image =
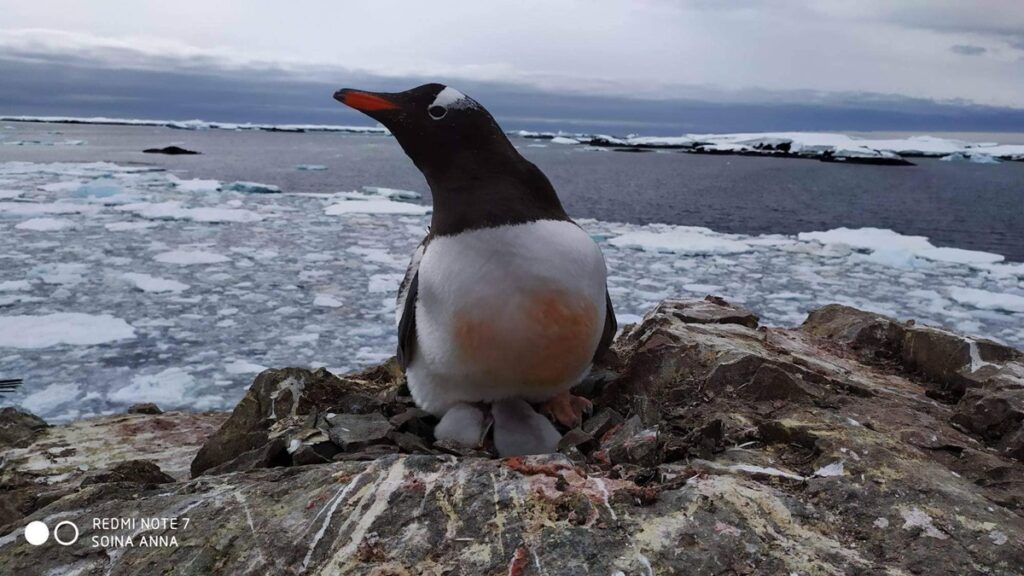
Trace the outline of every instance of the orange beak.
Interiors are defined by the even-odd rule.
[[[370,112],[383,110],[398,109],[399,105],[385,98],[375,94],[351,89],[343,89],[338,91],[334,94],[334,98],[340,102],[346,105],[362,112]]]

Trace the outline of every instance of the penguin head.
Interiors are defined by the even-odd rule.
[[[507,154],[515,150],[501,129],[487,110],[474,100],[455,89],[441,84],[431,83],[402,92],[390,93],[373,92],[351,89],[341,89],[334,94],[335,99],[373,118],[389,129],[406,153],[427,177],[457,166],[461,160],[474,161],[466,155]]]

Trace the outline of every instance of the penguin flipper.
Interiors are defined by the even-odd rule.
[[[404,371],[412,360],[416,341],[415,308],[418,291],[418,273],[420,262],[431,239],[431,236],[428,229],[428,233],[417,247],[412,256],[404,277],[400,285],[396,302],[396,322],[398,329],[398,341],[397,358],[400,366]]]
[[[606,315],[603,332],[597,348],[593,357],[594,361],[598,361],[610,347],[618,328],[614,310],[606,284]]]
[[[402,313],[398,328],[398,336],[397,359],[400,367],[405,370],[412,361],[416,343],[416,328],[415,311],[418,292],[418,271],[409,284],[404,299]]]

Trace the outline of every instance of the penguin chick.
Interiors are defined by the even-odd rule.
[[[562,436],[547,418],[537,413],[530,404],[521,399],[507,399],[494,402],[491,409],[494,422],[494,442],[500,456],[505,457],[510,456],[554,453]]]
[[[485,422],[485,416],[482,410],[472,405],[465,403],[458,403],[447,410],[434,430],[435,439],[439,441],[449,441],[459,445],[472,448],[480,445],[486,431]]]

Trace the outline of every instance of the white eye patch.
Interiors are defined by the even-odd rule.
[[[445,87],[436,97],[434,101],[429,105],[428,110],[436,107],[440,107],[446,109],[453,109],[471,107],[476,106],[475,101],[456,90],[450,87]]]

